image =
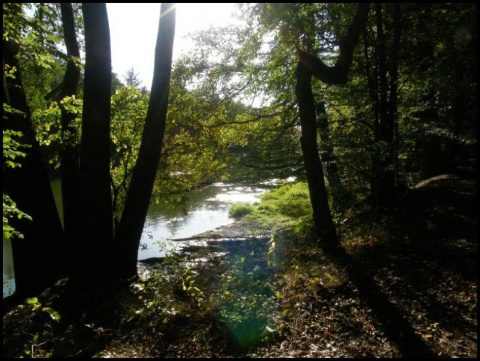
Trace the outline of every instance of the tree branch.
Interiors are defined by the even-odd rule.
[[[340,53],[335,65],[332,67],[325,64],[322,60],[315,56],[299,50],[300,63],[302,63],[310,70],[312,74],[320,80],[330,85],[339,84],[345,84],[347,81],[347,74],[353,59],[353,52],[361,33],[365,27],[367,21],[369,9],[369,3],[362,3],[357,5],[357,9],[352,23],[345,37],[341,42],[340,47]]]

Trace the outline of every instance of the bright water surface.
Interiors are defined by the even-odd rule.
[[[184,206],[177,210],[168,212],[162,204],[150,206],[145,224],[137,259],[141,260],[152,257],[161,257],[165,255],[165,251],[175,246],[174,242],[168,242],[168,239],[185,238],[234,222],[227,214],[232,204],[237,202],[254,203],[259,201],[257,196],[265,193],[268,188],[264,186],[253,187],[235,184],[216,183],[193,191],[188,194],[189,200]],[[3,296],[11,294],[14,289],[14,273],[10,242],[4,239],[3,252]],[[57,205],[61,205],[61,189],[60,180],[52,182],[52,187]],[[166,248],[162,247],[166,244]]]
[[[152,257],[161,257],[165,255],[165,245],[167,250],[175,246],[174,242],[168,242],[169,239],[186,238],[234,222],[228,215],[231,205],[237,202],[252,203],[259,202],[258,195],[265,193],[268,188],[262,187],[241,186],[234,184],[216,183],[189,193],[189,200],[186,205],[175,212],[166,212],[162,205],[154,205],[150,206],[141,240],[138,258],[140,260]]]

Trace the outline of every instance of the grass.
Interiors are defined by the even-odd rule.
[[[273,228],[284,227],[287,225],[293,225],[307,221],[311,218],[312,211],[309,196],[308,185],[304,182],[296,182],[287,184],[279,188],[270,191],[260,196],[261,202],[252,205],[244,203],[237,203],[233,205],[230,211],[230,216],[236,219],[243,218],[254,221],[266,228]]]

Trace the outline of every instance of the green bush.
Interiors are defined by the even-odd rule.
[[[296,183],[288,184],[268,192],[260,196],[261,202],[256,204],[251,205],[246,203],[238,203],[233,205],[230,211],[230,217],[238,219],[244,216],[255,221],[260,224],[269,227],[273,225],[284,225],[289,222],[297,222],[311,216],[312,212],[307,182],[298,182]]]
[[[288,184],[277,189],[267,193],[261,197],[262,202],[260,204],[255,210],[267,209],[272,210],[276,213],[293,219],[297,219],[308,215],[312,213],[307,183],[302,182],[298,182],[293,184]]]
[[[249,203],[237,203],[233,204],[229,211],[229,216],[232,218],[239,219],[252,212],[253,208],[252,207]]]

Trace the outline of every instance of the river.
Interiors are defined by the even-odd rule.
[[[253,187],[236,184],[216,183],[190,192],[187,203],[174,212],[167,212],[162,205],[154,205],[150,206],[139,248],[138,259],[142,260],[147,258],[164,256],[166,251],[175,246],[169,239],[186,238],[233,222],[228,213],[232,204],[238,202],[252,203],[260,201],[257,196],[264,193],[268,188],[257,186]]]
[[[167,211],[165,206],[161,204],[154,204],[150,206],[147,216],[138,254],[138,260],[154,257],[163,257],[166,251],[175,247],[176,242],[168,242],[169,239],[186,238],[233,222],[228,213],[232,204],[237,202],[254,203],[259,201],[258,196],[266,192],[274,181],[256,186],[248,186],[231,183],[215,183],[190,192],[186,204],[174,211]],[[3,298],[13,292],[15,286],[14,281],[14,273],[10,242],[4,239],[3,252]],[[57,206],[62,219],[61,202],[61,189],[60,180],[51,183]]]

